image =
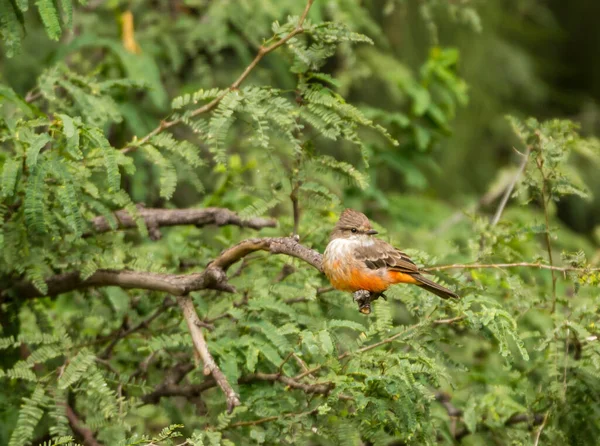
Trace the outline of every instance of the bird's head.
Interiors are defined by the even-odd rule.
[[[378,233],[372,226],[368,218],[362,213],[352,209],[347,209],[343,211],[330,236],[330,240],[342,238],[352,240],[366,240]]]

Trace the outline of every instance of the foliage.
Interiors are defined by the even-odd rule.
[[[472,2],[419,1],[415,22],[425,30],[423,50],[413,66],[398,56],[395,31],[386,28],[386,20],[410,20],[416,2],[386,1],[383,6],[352,0],[314,3],[305,17],[298,1],[232,2],[112,2],[75,6],[71,1],[4,1],[0,14],[0,37],[6,49],[0,82],[0,360],[0,443],[14,445],[84,443],[84,432],[106,445],[359,444],[530,444],[595,444],[600,433],[599,345],[597,331],[598,258],[596,242],[571,231],[556,215],[566,197],[592,195],[579,161],[599,162],[600,148],[596,139],[581,136],[574,121],[512,117],[500,124],[503,146],[515,146],[517,167],[482,172],[495,197],[461,216],[463,198],[441,199],[480,166],[471,162],[449,172],[444,157],[454,154],[462,114],[482,104],[459,68],[469,63],[469,50],[447,44],[447,29],[473,37],[486,32],[486,9],[480,14]],[[203,370],[175,299],[155,290],[97,286],[95,272],[124,270],[179,275],[198,273],[225,249],[257,234],[234,225],[158,227],[140,216],[144,205],[149,208],[227,207],[243,218],[272,216],[279,226],[261,229],[260,236],[300,235],[301,244],[324,252],[329,230],[344,207],[356,207],[371,215],[383,238],[405,248],[419,265],[458,265],[437,271],[440,281],[458,290],[461,300],[443,301],[414,287],[392,287],[368,317],[358,312],[350,295],[330,290],[324,277],[300,259],[254,252],[227,271],[236,293],[207,289],[191,293],[211,354],[243,404],[228,414],[224,393]],[[93,284],[53,295],[55,280],[70,280],[74,271]],[[116,210],[126,210],[137,229],[117,230]],[[109,231],[96,232],[97,216],[109,222]],[[36,31],[60,43],[45,42]],[[500,206],[500,220],[489,219]],[[509,205],[499,204],[506,190]]]

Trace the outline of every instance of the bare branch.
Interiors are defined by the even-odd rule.
[[[511,195],[525,168],[529,159],[530,147],[528,146],[525,154],[521,154],[522,158],[521,162],[517,171],[512,180],[509,184],[505,191],[501,201],[493,218],[491,221],[490,225],[494,226],[498,223]]]
[[[596,267],[590,268],[582,268],[566,266],[567,267],[562,267],[544,264],[537,262],[533,263],[525,262],[516,262],[514,263],[480,264],[481,263],[465,264],[459,264],[441,265],[422,268],[421,271],[439,271],[451,269],[497,269],[518,267],[543,269],[564,272],[587,272],[600,271],[600,268]]]
[[[436,320],[432,321],[432,324],[437,325],[452,324],[460,321],[466,319],[466,316],[462,315],[464,316],[458,316],[453,318],[441,319]]]
[[[211,374],[214,379],[224,393],[226,397],[228,412],[231,413],[235,407],[241,404],[238,396],[229,383],[223,373],[217,365],[208,349],[206,341],[198,324],[200,321],[192,301],[188,296],[180,296],[177,300],[182,311],[191,336],[195,348],[202,360],[204,365],[204,375]]]
[[[238,427],[251,426],[262,424],[267,422],[274,421],[281,418],[298,417],[306,416],[308,415],[312,415],[318,412],[318,409],[314,409],[312,410],[300,413],[287,413],[282,415],[267,417],[251,421],[244,421],[233,423],[228,426],[230,428]]]
[[[282,383],[291,388],[301,390],[308,394],[317,394],[326,395],[334,388],[334,384],[330,382],[309,384],[301,382],[293,378],[277,373],[272,374],[256,373],[257,374],[248,375],[240,379],[240,383],[244,383],[256,381],[269,381],[273,382],[277,381]]]
[[[32,283],[25,281],[17,284],[11,288],[0,291],[0,299],[13,295],[21,299],[48,296],[54,296],[75,290],[91,287],[117,286],[128,289],[142,289],[165,292],[177,296],[185,295],[193,291],[204,289],[213,289],[229,292],[235,292],[235,288],[227,283],[227,278],[225,273],[229,267],[250,253],[257,251],[266,251],[272,254],[283,254],[301,259],[321,271],[322,255],[318,252],[299,244],[296,238],[283,237],[279,238],[263,238],[247,239],[225,250],[201,272],[184,275],[167,274],[122,270],[98,270],[85,280],[81,279],[79,272],[63,273],[47,279],[48,292],[43,295]]]
[[[451,395],[445,392],[440,391],[435,394],[435,398],[439,403],[443,405],[447,412],[450,417],[459,417],[463,415],[463,411],[455,407],[451,402]]]
[[[198,227],[202,227],[208,225],[215,225],[220,226],[229,225],[233,225],[255,229],[259,229],[267,227],[276,227],[277,223],[272,219],[258,218],[242,219],[234,212],[228,209],[222,208],[186,209],[165,209],[141,208],[138,212],[141,218],[145,220],[147,226],[154,228],[184,225],[194,225]],[[136,228],[135,221],[126,210],[119,210],[114,213],[117,220],[119,229]],[[105,217],[99,216],[93,219],[92,223],[96,232],[106,232],[111,230],[111,226]]]
[[[233,82],[229,88],[214,99],[208,103],[192,111],[188,116],[194,117],[212,110],[219,104],[228,93],[239,88],[242,83],[246,80],[250,73],[266,55],[272,52],[284,44],[297,35],[304,32],[303,25],[314,0],[308,0],[296,27],[288,34],[281,39],[268,46],[261,46],[252,62],[248,65],[241,75]],[[151,138],[165,130],[174,126],[182,122],[182,118],[177,118],[170,121],[162,120],[156,128],[139,140],[135,140],[126,147],[120,150],[124,153],[127,153],[149,142]]]

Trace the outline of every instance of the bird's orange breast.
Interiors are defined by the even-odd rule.
[[[366,290],[374,292],[382,292],[386,290],[390,283],[385,277],[385,275],[380,274],[376,271],[363,268],[351,267],[347,265],[343,265],[338,261],[332,263],[329,268],[324,269],[333,287],[339,290],[352,292],[360,290]]]
[[[359,267],[337,260],[324,265],[325,272],[333,287],[339,290],[352,292],[360,290],[365,290],[373,292],[384,292],[390,285],[398,283],[417,284],[416,280],[412,275],[396,271],[382,270],[374,270],[364,267]]]

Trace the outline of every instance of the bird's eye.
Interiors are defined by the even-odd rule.
[[[357,229],[356,228],[352,228],[351,231],[352,233],[356,233],[357,231]]]

